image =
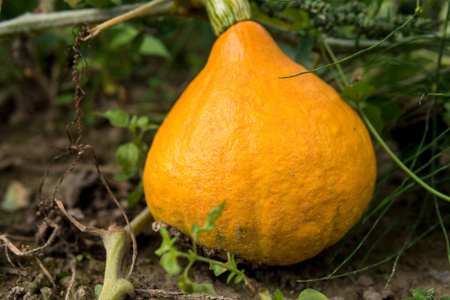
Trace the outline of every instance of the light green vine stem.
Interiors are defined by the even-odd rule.
[[[104,281],[102,291],[98,300],[117,300],[121,299],[126,295],[134,296],[134,288],[131,283],[122,277],[121,271],[123,264],[123,258],[129,245],[129,235],[127,231],[120,227],[115,228],[111,228],[107,231],[102,232],[101,235],[107,254]]]
[[[426,190],[436,196],[446,201],[450,201],[450,197],[434,189],[426,183],[413,172],[394,154],[381,137],[373,126],[369,119],[367,117],[362,110],[358,103],[358,110],[371,133],[382,147],[399,167],[409,176],[421,186]]]
[[[131,222],[130,221],[131,228],[135,236],[137,236],[145,230],[153,219],[153,217],[150,212],[150,211],[146,206],[136,217],[135,216]],[[129,228],[125,227],[125,231],[129,232]]]
[[[216,36],[218,36],[227,29],[238,22],[248,20],[251,18],[251,8],[249,2],[246,0],[202,0],[208,14],[211,25]]]

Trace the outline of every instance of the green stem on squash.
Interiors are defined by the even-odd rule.
[[[251,8],[249,2],[246,0],[202,0],[203,3],[207,11],[208,16],[215,35],[218,36],[230,27],[235,24],[241,21],[245,21],[251,19]]]
[[[122,277],[121,271],[123,264],[123,258],[129,244],[129,235],[127,231],[120,227],[114,227],[106,231],[104,231],[100,234],[103,240],[107,255],[106,259],[105,274],[102,291],[98,300],[117,300],[121,299],[126,295],[134,295],[134,287],[130,282]]]
[[[146,206],[137,216],[133,218],[133,219],[130,223],[131,229],[133,232],[135,236],[137,236],[144,230],[148,227],[149,223],[153,220],[153,216],[151,215],[150,211]],[[125,229],[128,233],[130,230],[127,225],[127,227],[125,227]]]
[[[450,197],[436,190],[427,184],[406,166],[392,151],[383,140],[376,130],[359,105],[358,106],[358,110],[362,117],[366,125],[372,134],[382,147],[400,168],[409,176],[422,187],[429,192],[434,195],[446,201],[450,202]]]

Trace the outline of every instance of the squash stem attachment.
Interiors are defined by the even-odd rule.
[[[249,2],[246,0],[202,0],[207,12],[214,34],[218,36],[225,31],[230,27],[235,24],[239,22],[249,20],[251,17],[251,8]]]

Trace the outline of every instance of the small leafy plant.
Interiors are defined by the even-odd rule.
[[[419,288],[416,288],[412,290],[412,297],[408,297],[401,299],[404,300],[436,300],[439,298],[436,298],[437,292],[436,294],[436,290],[433,286],[433,288],[431,288],[427,291],[424,290]],[[443,296],[445,297],[441,297],[440,300],[450,300],[450,296]]]
[[[149,148],[148,144],[143,141],[144,134],[149,131],[158,129],[159,125],[151,123],[148,117],[144,116],[138,116],[134,115],[130,117],[128,113],[120,109],[110,109],[103,113],[99,112],[95,114],[108,120],[112,126],[120,128],[127,128],[133,133],[133,141],[122,144],[118,148],[116,154],[117,159],[122,169],[122,173],[116,175],[115,180],[126,180],[132,178],[138,174],[141,179],[137,188],[129,193],[128,198],[128,203],[129,207],[135,206],[143,196],[142,178],[144,162]]]
[[[209,283],[204,283],[200,284],[194,283],[190,280],[188,274],[190,269],[196,261],[200,262],[209,263],[211,269],[217,277],[228,271],[229,273],[227,280],[227,285],[234,279],[235,285],[243,280],[246,286],[250,286],[250,279],[244,274],[244,270],[239,270],[236,263],[233,255],[227,252],[227,262],[221,262],[198,255],[197,250],[197,241],[198,235],[204,232],[212,231],[215,227],[214,222],[219,218],[223,211],[226,203],[225,201],[220,205],[209,210],[205,224],[201,227],[195,223],[192,227],[192,250],[189,250],[187,253],[179,251],[173,246],[178,237],[171,238],[166,228],[160,228],[160,233],[163,239],[161,246],[154,252],[161,257],[160,263],[170,277],[181,273],[182,269],[178,262],[178,258],[184,258],[188,260],[188,264],[179,278],[179,285],[180,289],[188,293],[207,293],[213,295],[217,295],[213,285]]]
[[[208,263],[215,276],[219,276],[227,272],[229,272],[226,282],[228,284],[233,281],[235,285],[243,281],[245,285],[252,293],[256,293],[257,289],[249,277],[244,274],[244,270],[239,270],[233,255],[227,252],[227,262],[222,262],[201,256],[197,252],[197,239],[200,234],[205,232],[212,231],[215,227],[214,223],[221,215],[225,207],[226,200],[220,205],[209,210],[205,224],[201,227],[197,224],[192,224],[192,249],[185,253],[176,249],[174,245],[178,237],[171,238],[167,229],[162,226],[159,231],[163,239],[161,246],[155,252],[160,258],[160,264],[170,277],[181,274],[179,278],[179,286],[182,291],[189,293],[207,293],[213,295],[217,295],[213,285],[209,283],[194,283],[189,278],[189,271],[195,262],[199,262]],[[329,300],[326,296],[319,292],[313,289],[305,289],[299,295],[298,300]],[[258,293],[262,300],[282,300],[286,299],[278,289],[272,295],[265,289]],[[188,264],[183,271],[178,261],[179,258],[184,258],[188,260]]]

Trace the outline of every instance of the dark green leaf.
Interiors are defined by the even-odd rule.
[[[275,300],[287,300],[287,297],[286,299],[278,288],[273,294],[275,296]]]
[[[384,126],[384,123],[381,116],[381,112],[379,108],[371,105],[363,105],[362,110],[367,117],[370,121],[370,122],[378,132],[381,132]]]
[[[134,190],[129,193],[127,200],[129,208],[133,208],[142,198],[143,196],[143,192],[140,190]]]
[[[133,143],[125,143],[127,144],[122,144],[118,149],[116,155],[120,165],[125,175],[129,177],[133,176],[139,159],[139,150],[137,146]]]
[[[363,81],[358,81],[360,82],[357,82],[352,85],[346,87],[342,92],[342,96],[348,100],[356,103],[360,103],[365,101],[366,100],[372,95],[375,90],[374,86],[370,85],[367,83]]]
[[[74,97],[73,93],[66,93],[59,95],[55,100],[55,105],[58,106],[64,105],[70,103],[74,98]]]
[[[151,55],[160,56],[166,58],[170,57],[170,53],[169,52],[163,43],[158,39],[152,36],[148,35],[147,34],[144,38],[139,50],[139,53],[145,55]]]
[[[112,126],[123,128],[128,126],[129,124],[129,116],[125,111],[118,109],[112,109],[114,110],[109,110],[103,113],[97,113],[97,115],[107,118]]]
[[[443,296],[445,297],[441,297],[440,300],[450,300],[450,296]]]
[[[179,281],[179,288],[183,291],[190,294],[194,293],[195,289],[194,286],[190,280],[184,275],[184,274],[180,276]]]
[[[298,300],[328,300],[328,297],[327,297],[323,294],[313,289],[304,289],[300,294],[298,298]]]
[[[295,55],[295,61],[296,61],[302,65],[308,64],[312,61],[314,61],[310,59],[312,53],[311,49],[314,45],[315,41],[313,36],[310,34],[304,34],[306,35],[302,35],[299,39],[298,44]]]

